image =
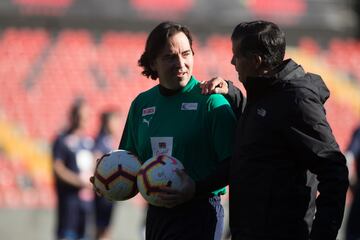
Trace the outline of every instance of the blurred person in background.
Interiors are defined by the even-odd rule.
[[[360,126],[354,132],[347,150],[346,156],[348,164],[349,170],[350,189],[353,197],[346,226],[346,240],[360,240],[360,186],[358,182],[360,171]]]
[[[202,95],[200,85],[192,74],[194,58],[191,33],[188,28],[180,24],[169,22],[163,22],[153,29],[149,35],[146,43],[145,50],[138,63],[143,69],[143,75],[154,80],[159,79],[159,84],[137,96],[131,105],[119,148],[127,150],[137,155],[140,161],[144,162],[154,156],[165,154],[175,157],[181,161],[187,173],[194,179],[199,179],[208,175],[231,156],[236,119],[227,100],[221,94],[207,95]],[[209,240],[221,240],[224,215],[220,197],[226,190],[222,188],[218,188],[175,208],[156,207],[150,204],[147,211],[146,224],[146,240],[192,240],[196,239]]]
[[[53,164],[53,169],[55,177],[55,188],[57,196],[57,206],[56,233],[57,239],[75,240],[76,239],[84,239],[90,231],[87,227],[93,223],[90,222],[93,211],[93,201],[94,195],[91,184],[87,181],[93,172],[94,158],[92,153],[93,145],[93,140],[86,135],[86,130],[89,117],[89,107],[84,99],[76,99],[70,109],[69,116],[69,124],[64,131],[57,136],[53,144],[52,152]]]
[[[247,101],[244,112],[239,104],[237,112],[242,112],[236,132],[234,152],[229,169],[220,169],[208,177],[194,182],[183,172],[182,176],[187,185],[181,192],[169,191],[163,197],[169,206],[178,204],[193,196],[197,196],[229,183],[229,195],[230,228],[233,240],[335,240],[342,222],[348,183],[348,172],[344,155],[340,151],[326,118],[324,104],[329,96],[329,91],[319,75],[305,72],[303,68],[291,59],[284,60],[286,45],[285,34],[276,24],[265,21],[242,22],[235,27],[231,36],[233,56],[231,62],[238,74],[238,79],[245,87],[247,94]],[[232,83],[221,78],[215,78],[203,84],[203,93],[223,93],[233,103],[237,103],[241,92]],[[315,178],[308,175],[308,170],[315,175],[319,183],[317,189],[319,194],[316,200],[316,208],[311,208],[316,192],[312,185],[316,183]]]
[[[120,117],[119,113],[115,110],[110,110],[102,113],[100,118],[100,128],[98,133],[95,139],[95,143],[93,151],[96,159],[98,159],[105,154],[117,148],[118,141],[117,134],[120,130]],[[113,209],[114,203],[102,197],[95,195],[95,211],[96,233],[96,239],[103,240],[110,239],[110,224],[112,216]]]

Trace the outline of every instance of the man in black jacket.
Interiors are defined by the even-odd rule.
[[[223,165],[216,174],[195,183],[185,174],[181,173],[185,183],[183,192],[171,192],[163,197],[169,201],[169,207],[180,203],[194,196],[229,183],[230,195],[230,227],[233,240],[320,240],[335,240],[342,222],[346,193],[348,186],[348,172],[345,159],[338,146],[326,118],[325,110],[323,105],[329,96],[329,91],[320,76],[310,73],[306,73],[302,67],[290,59],[284,60],[286,42],[284,34],[275,23],[261,21],[240,23],[235,29],[231,37],[233,56],[231,62],[235,67],[239,77],[247,92],[247,102],[244,110],[237,105],[239,119],[233,156],[228,166]],[[203,93],[224,93],[230,100],[234,107],[241,102],[242,94],[231,82],[216,78],[204,84]],[[308,185],[308,170],[317,176],[319,194],[316,200],[316,213],[311,229],[305,220],[314,193]],[[310,217],[314,215],[313,208]]]

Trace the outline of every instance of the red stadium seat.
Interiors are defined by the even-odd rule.
[[[0,103],[1,111],[5,113],[7,119],[19,129],[24,129],[23,134],[31,140],[35,142],[40,139],[48,145],[53,138],[64,126],[67,120],[68,109],[73,99],[79,96],[85,97],[91,105],[95,117],[108,105],[120,107],[124,120],[131,101],[139,93],[159,83],[141,75],[141,69],[137,62],[143,52],[146,39],[146,33],[119,32],[111,31],[101,33],[99,39],[95,38],[89,30],[62,30],[56,35],[42,29],[29,29],[7,28],[2,33],[0,40],[0,82],[1,86]],[[52,207],[55,203],[53,188],[49,175],[31,174],[38,165],[28,164],[23,168],[5,163],[0,159],[0,206],[17,206],[22,203],[28,207]],[[203,41],[194,40],[195,60],[194,73],[199,80],[207,80],[216,76],[221,76],[232,81],[240,87],[234,67],[230,63],[232,56],[230,36],[220,35],[212,35]],[[347,73],[360,81],[360,43],[356,41],[333,40],[329,45],[328,49],[321,49],[312,39],[304,38],[299,43],[298,49],[311,58],[324,60],[336,70]],[[358,122],[359,114],[351,103],[350,97],[341,99],[332,96],[326,106],[328,119],[342,148],[347,145],[351,132]],[[14,176],[14,167],[25,176],[28,175],[34,183],[33,188],[19,187],[17,180]],[[91,118],[89,134],[93,134],[97,130],[98,118]],[[30,150],[24,150],[28,157],[24,162],[36,162]],[[17,141],[9,138],[6,145],[18,145]],[[343,90],[331,85],[332,91],[343,92]],[[37,199],[29,199],[32,194],[37,194]],[[11,203],[10,198],[15,198]]]

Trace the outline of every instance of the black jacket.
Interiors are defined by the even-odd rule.
[[[338,146],[326,118],[325,110],[323,105],[329,96],[329,92],[320,76],[304,72],[303,68],[291,60],[286,60],[274,77],[266,77],[248,78],[244,85],[247,91],[247,103],[244,111],[240,118],[236,136],[234,155],[230,163],[230,228],[235,239],[284,239],[299,240],[309,239],[309,229],[304,219],[311,197],[311,189],[306,184],[307,179],[306,175],[307,169],[317,175],[319,196],[316,201],[316,216],[312,227],[311,240],[334,240],[341,225],[345,202],[345,198],[348,185],[348,172],[345,159]],[[229,94],[237,92],[231,84]]]

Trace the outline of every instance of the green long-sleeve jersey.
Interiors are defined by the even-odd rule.
[[[233,139],[236,123],[236,119],[227,100],[221,94],[202,95],[199,83],[193,76],[186,86],[180,91],[174,95],[170,96],[165,96],[160,93],[159,86],[156,86],[138,95],[132,103],[130,108],[119,148],[131,151],[138,156],[140,161],[144,162],[152,156],[160,154],[165,154],[173,156],[182,162],[187,173],[195,180],[201,179],[210,174],[216,167],[219,162],[231,156],[233,145]]]

